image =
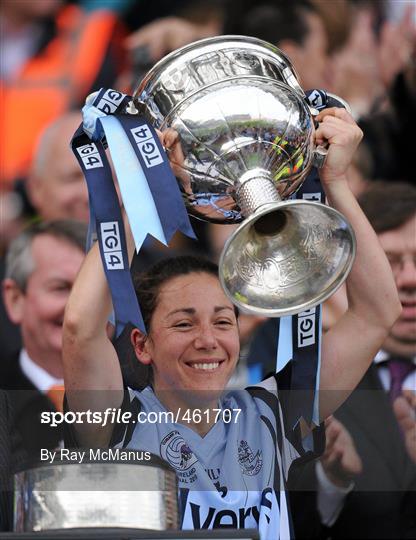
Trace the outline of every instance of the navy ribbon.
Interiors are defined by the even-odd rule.
[[[303,312],[292,317],[292,337],[293,355],[291,377],[291,386],[289,414],[289,420],[294,426],[298,421],[302,416],[309,426],[313,422],[319,425],[319,418],[318,401],[320,357],[321,325],[321,305]]]
[[[321,326],[321,318],[322,306],[320,305],[295,315],[279,318],[279,324],[276,372],[283,370],[287,364],[291,361],[291,390],[288,411],[288,420],[294,428],[302,416],[308,424],[314,423],[319,425],[319,380],[321,340],[322,335]],[[320,182],[317,169],[313,168],[303,184],[296,194],[296,199],[312,200],[320,202],[324,200],[324,192]]]
[[[319,387],[322,329],[322,304],[294,316],[281,318],[279,322],[280,337],[278,341],[277,360],[277,372],[282,370],[291,361],[291,368],[290,395],[288,411],[288,420],[294,428],[302,416],[308,424],[314,423],[319,425]],[[296,199],[310,200],[325,203],[325,194],[320,181],[318,170],[313,167],[301,187],[295,195]],[[333,101],[324,90],[313,89],[306,92],[307,100],[310,105],[320,111],[330,106],[342,106],[342,103]]]
[[[167,159],[162,159],[165,153],[154,128],[142,118],[136,118],[132,116],[121,115],[117,117],[129,140],[139,162],[144,172],[155,203],[166,241],[170,241],[175,232],[179,230],[184,234],[192,238],[196,238],[190,223],[177,182]]]
[[[148,200],[147,206],[155,206],[157,211],[152,214],[153,228],[146,222],[139,223],[141,241],[135,243],[138,249],[146,235],[161,226],[166,244],[177,230],[195,238],[177,183],[163,149],[153,128],[142,118],[120,114],[132,105],[132,97],[111,89],[101,89],[98,93],[89,97],[83,110],[84,121],[75,134],[71,143],[73,150],[84,173],[88,187],[90,207],[90,245],[95,232],[99,239],[101,255],[112,298],[115,315],[116,337],[120,335],[126,325],[131,324],[146,332],[132,282],[130,273],[124,227],[117,195],[104,147],[110,139],[118,142],[122,135],[118,130],[120,123],[126,134],[126,147],[130,143],[135,155],[130,161],[132,168],[139,171],[149,185],[152,201]],[[120,186],[128,187],[123,196],[128,198],[134,187],[134,179],[127,182],[121,180],[126,177],[126,169],[123,169],[123,160],[119,160],[116,169]],[[117,115],[113,122],[109,122],[108,115]],[[141,216],[134,216],[135,226]]]
[[[102,88],[97,92],[91,95],[87,99],[87,103],[83,110],[88,108],[89,114],[84,116],[80,134],[87,134],[91,140],[98,141],[105,145],[101,126],[99,126],[100,131],[97,133],[97,119],[106,115],[109,111],[117,112],[124,109],[131,100],[131,97],[115,90]],[[93,194],[89,192],[89,225],[87,239],[87,251],[91,248],[97,237],[96,224],[93,207]],[[79,162],[79,156],[75,152],[73,142],[71,142],[72,148]],[[81,167],[85,175],[85,168],[82,164]],[[78,131],[74,134],[74,138]]]
[[[84,132],[82,124],[75,133],[71,143],[75,155],[83,171],[87,184],[92,212],[95,222],[95,228],[99,242],[100,251],[104,269],[111,293],[116,323],[116,336],[120,335],[126,324],[131,323],[145,332],[145,328],[131,279],[123,221],[110,167],[101,141],[92,142]]]
[[[328,107],[328,102],[329,98],[325,90],[319,89],[312,89],[305,92],[307,101],[309,105],[320,111]]]
[[[83,129],[90,139],[96,141],[104,139],[104,134],[101,126],[97,124],[97,120],[110,114],[116,114],[125,110],[127,106],[131,103],[132,97],[112,89],[108,89],[102,88],[97,94],[93,94],[86,99],[86,104],[83,108]]]

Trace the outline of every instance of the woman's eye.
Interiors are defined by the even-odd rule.
[[[231,326],[233,324],[232,321],[228,320],[219,320],[215,323],[221,326]]]
[[[174,326],[176,328],[187,328],[192,326],[192,324],[191,323],[187,321],[182,321],[184,322],[175,323]]]

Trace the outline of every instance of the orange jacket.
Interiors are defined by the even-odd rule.
[[[107,52],[117,27],[117,16],[110,11],[98,10],[86,13],[76,6],[70,5],[60,11],[56,20],[56,35],[39,54],[31,58],[14,80],[0,82],[0,101],[1,105],[0,118],[0,181],[9,184],[19,177],[24,177],[28,170],[38,135],[47,124],[71,108],[80,107],[95,81],[106,58]]]

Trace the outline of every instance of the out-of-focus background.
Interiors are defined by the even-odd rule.
[[[251,35],[271,42],[283,50],[293,62],[304,89],[323,88],[340,96],[349,102],[355,117],[364,131],[364,139],[349,173],[349,181],[357,195],[375,181],[414,183],[415,67],[415,7],[412,1],[389,0],[294,0],[288,1],[218,0],[205,1],[195,0],[42,0],[2,0],[0,4],[0,66],[1,86],[0,147],[1,213],[0,278],[4,277],[5,253],[11,241],[29,222],[67,219],[88,222],[88,200],[86,186],[80,169],[69,147],[70,138],[81,119],[80,110],[88,94],[102,87],[112,87],[127,93],[133,92],[146,72],[164,55],[179,47],[198,39],[221,34]],[[232,227],[209,225],[193,221],[200,243],[192,243],[178,237],[173,246],[178,250],[198,251],[217,259]],[[8,319],[1,302],[0,311],[0,367],[20,346],[19,328]],[[160,256],[158,249],[150,247],[150,261]],[[252,329],[248,323],[247,338]]]
[[[66,154],[68,137],[77,121],[76,115],[90,91],[106,86],[131,93],[149,68],[165,54],[192,41],[219,34],[253,35],[277,45],[291,58],[305,88],[321,87],[340,95],[350,103],[355,116],[365,129],[365,139],[350,179],[359,190],[368,179],[413,180],[411,129],[414,112],[415,84],[415,25],[414,2],[402,0],[312,0],[308,1],[196,0],[178,0],[150,2],[145,0],[3,0],[0,4],[1,135],[0,174],[2,189],[2,250],[26,219],[39,215],[43,218],[68,217],[86,220],[85,188],[80,177],[63,161],[61,169],[67,170],[67,178],[60,179],[60,171],[50,170],[47,152],[51,152],[56,168],[61,160],[72,160]],[[44,184],[54,183],[55,195],[45,210]],[[48,134],[45,128],[58,121]],[[49,174],[53,180],[42,179]]]
[[[381,180],[414,182],[415,68],[415,7],[412,1],[389,0],[295,0],[287,1],[219,0],[160,0],[153,2],[142,0],[3,0],[0,4],[0,64],[1,86],[0,147],[1,211],[0,278],[4,276],[4,256],[10,242],[29,222],[62,219],[88,221],[88,200],[86,186],[80,169],[69,147],[70,138],[81,119],[80,110],[88,94],[102,87],[112,87],[128,93],[133,92],[143,76],[162,56],[179,47],[198,39],[221,34],[249,35],[264,39],[278,46],[290,57],[299,75],[304,89],[323,88],[340,96],[349,102],[355,117],[364,131],[364,139],[349,174],[350,183],[357,194],[366,189],[369,183]],[[193,222],[200,239],[198,245],[178,238],[175,248],[200,251],[217,259],[231,228]],[[18,328],[9,321],[1,304],[0,364],[21,346]]]
[[[88,215],[88,198],[85,180],[68,144],[81,119],[81,109],[88,94],[105,86],[132,94],[146,72],[164,55],[195,40],[222,34],[252,35],[278,45],[292,60],[304,89],[323,88],[346,99],[365,135],[347,175],[352,189],[363,202],[364,209],[390,258],[404,312],[386,341],[386,352],[399,342],[401,354],[414,362],[416,337],[416,259],[413,253],[415,206],[416,47],[415,2],[408,0],[0,0],[0,280],[4,284],[0,308],[0,387],[36,392],[16,408],[17,427],[26,451],[37,452],[36,445],[54,449],[60,441],[61,433],[32,433],[36,411],[59,408],[49,391],[64,383],[61,352],[64,309],[82,259]],[[344,518],[331,533],[333,538],[415,537],[414,490],[400,482],[387,485],[390,494],[357,501],[356,506],[345,505]],[[240,316],[242,358],[233,384],[247,384],[266,343],[275,344],[273,328],[260,317]],[[235,227],[192,222],[200,242],[175,237],[172,247],[176,253],[194,251],[218,260],[225,241]],[[388,479],[395,466],[405,462],[403,441],[399,435],[373,445],[371,427],[364,428],[355,439],[357,444],[368,432],[371,449],[364,471],[376,462],[376,477]],[[347,302],[343,289],[324,305],[324,331],[343,314]],[[332,441],[343,438],[343,455],[357,456],[351,442],[337,424],[332,424]],[[328,452],[322,462],[327,475],[358,474],[360,466],[332,468]],[[145,244],[141,264],[153,262],[167,253],[159,245]],[[383,418],[383,428],[377,432],[387,433],[385,425],[396,425],[391,407],[382,414],[375,407],[374,419]],[[390,441],[402,444],[400,455],[389,450]],[[408,517],[413,525],[399,533]],[[322,522],[334,528],[336,517]],[[359,512],[364,513],[358,525],[354,525]],[[414,386],[414,374],[408,373],[408,380]],[[266,369],[264,364],[257,375],[260,379]],[[276,355],[272,352],[267,360],[273,363]],[[353,427],[341,417],[354,436]],[[250,346],[255,362],[250,364]],[[0,465],[0,495],[3,471]],[[390,456],[381,455],[386,447]]]

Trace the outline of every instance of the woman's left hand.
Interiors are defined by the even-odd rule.
[[[320,177],[324,186],[332,183],[340,179],[346,180],[346,172],[352,161],[355,152],[363,136],[363,132],[358,126],[352,117],[345,109],[339,108],[329,108],[320,112],[316,119],[320,123],[315,133],[315,140],[317,145],[328,145],[328,151],[324,165],[320,171]]]

